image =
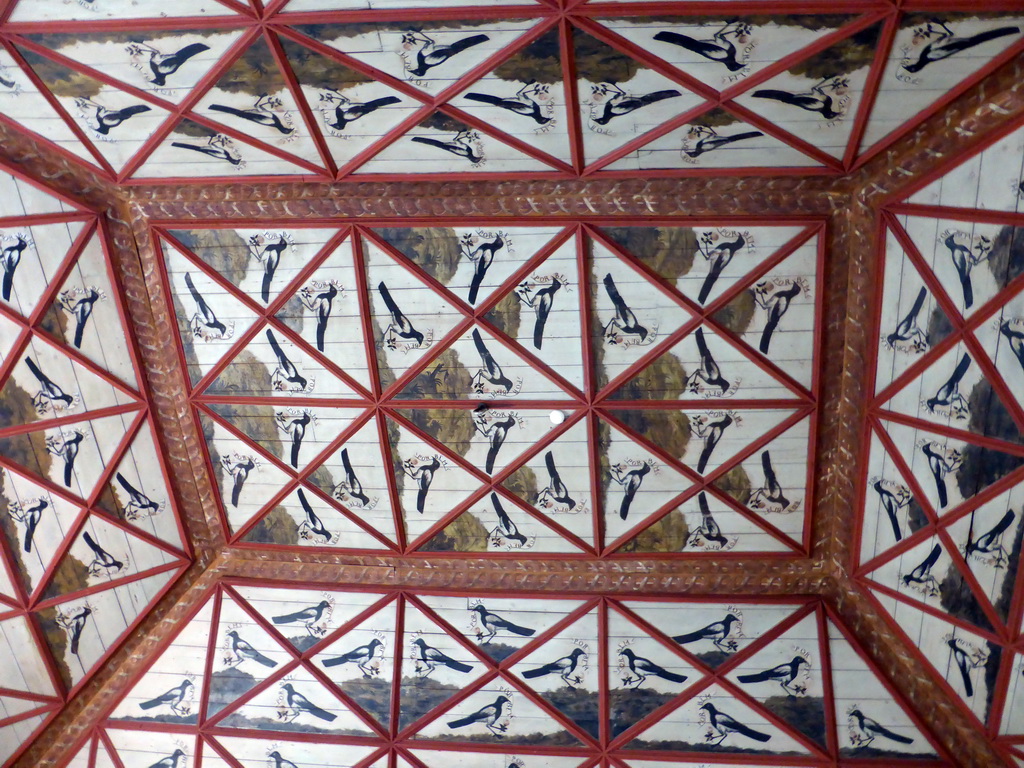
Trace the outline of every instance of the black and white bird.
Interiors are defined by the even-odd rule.
[[[926,406],[931,413],[939,406],[949,408],[952,413],[958,413],[966,414],[968,410],[968,404],[965,398],[959,393],[959,386],[961,381],[972,363],[972,359],[968,353],[964,353],[953,372],[946,381],[939,387],[934,395],[926,400]]]
[[[209,49],[209,46],[199,43],[188,44],[172,54],[164,54],[151,46],[141,43],[134,43],[128,48],[133,55],[149,54],[148,66],[150,71],[150,83],[160,87],[166,86],[166,78],[174,74],[191,58]]]
[[[183,716],[181,706],[185,699],[188,697],[194,686],[191,680],[186,678],[178,685],[170,689],[164,693],[152,699],[140,703],[139,706],[142,710],[150,710],[160,706],[168,706],[176,715]]]
[[[552,308],[555,294],[562,288],[562,283],[553,276],[550,283],[534,291],[531,296],[528,287],[521,286],[521,290],[516,291],[517,297],[525,304],[533,309],[535,313],[535,320],[533,334],[533,344],[536,349],[542,349],[545,328],[548,317]]]
[[[765,135],[759,131],[747,131],[726,135],[720,134],[711,127],[703,126],[692,126],[687,134],[688,138],[697,141],[690,146],[684,146],[682,153],[694,160],[706,153],[721,149],[726,146],[738,142],[752,139]]]
[[[619,343],[617,334],[613,329],[618,329],[622,334],[639,336],[641,342],[647,339],[649,331],[644,325],[640,324],[635,314],[619,293],[617,286],[611,273],[607,273],[603,279],[605,290],[614,307],[615,315],[606,325],[604,334],[606,339],[613,344]]]
[[[46,450],[63,461],[63,481],[65,486],[70,488],[73,477],[75,463],[85,437],[81,430],[74,429],[69,432],[63,432],[58,436],[46,437]]]
[[[747,244],[746,237],[737,231],[735,238],[731,241],[719,243],[711,248],[710,239],[714,234],[708,234],[707,249],[699,247],[700,252],[709,263],[709,270],[702,283],[698,296],[698,301],[703,305],[707,300],[711,291],[725,269],[731,262],[737,252]]]
[[[975,663],[971,659],[965,650],[961,648],[954,638],[947,639],[947,645],[950,649],[950,658],[956,665],[960,673],[965,693],[967,697],[972,697],[974,692],[973,683],[971,677],[971,670],[975,667]]]
[[[231,457],[222,457],[221,461],[222,465],[230,474],[232,478],[231,505],[237,508],[241,494],[250,472],[257,467],[253,457],[236,455]]]
[[[804,657],[797,655],[790,662],[784,663],[757,673],[743,675],[739,675],[737,679],[742,683],[747,684],[771,681],[777,682],[788,695],[793,696],[806,692],[802,686],[794,686],[795,682],[800,675],[802,666],[810,666],[810,662]]]
[[[509,709],[511,702],[507,696],[499,695],[494,702],[481,708],[472,714],[452,721],[447,721],[447,726],[452,729],[465,727],[477,723],[482,724],[498,738],[502,738],[508,726],[499,722]]]
[[[759,351],[768,355],[772,338],[782,318],[789,309],[792,302],[803,290],[800,284],[795,281],[786,287],[779,287],[768,281],[763,281],[755,286],[754,290],[757,303],[767,312],[767,318],[759,342]]]
[[[903,584],[907,586],[917,585],[938,595],[939,589],[938,582],[932,574],[931,570],[942,555],[942,544],[936,543],[925,558],[909,572],[901,576]]]
[[[879,737],[901,744],[912,744],[914,739],[896,733],[886,728],[875,720],[864,715],[860,709],[850,709],[848,714],[855,722],[857,727],[866,738],[862,738],[857,745],[857,749],[863,749]]]
[[[326,528],[320,519],[313,510],[306,497],[302,488],[297,489],[297,496],[303,509],[305,516],[304,526],[310,531],[311,535],[318,537],[322,543],[330,542],[333,538],[333,534]]]
[[[296,764],[284,758],[279,751],[276,750],[269,753],[268,757],[275,761],[274,768],[300,768]]]
[[[848,89],[848,84],[843,80],[829,77],[816,84],[806,91],[800,92],[793,92],[775,89],[761,89],[753,92],[752,97],[772,100],[818,114],[824,120],[833,120],[844,115],[841,106],[836,103],[835,96],[844,96]]]
[[[292,613],[271,617],[274,625],[295,624],[301,623],[311,635],[315,635],[313,628],[322,618],[324,614],[332,605],[327,600],[323,600],[316,605],[308,607]]]
[[[197,306],[197,311],[193,316],[190,322],[190,326],[195,336],[206,341],[229,338],[229,332],[227,326],[219,320],[216,315],[196,288],[189,273],[185,272],[184,279],[191,295]]]
[[[623,657],[630,672],[630,678],[622,680],[625,685],[632,685],[635,681],[635,688],[639,688],[649,675],[674,683],[684,683],[688,676],[669,671],[646,658],[637,655],[632,649],[627,647],[619,651],[619,655]]]
[[[472,47],[480,45],[491,39],[485,34],[478,34],[465,37],[447,44],[439,44],[421,31],[415,30],[409,30],[402,37],[403,47],[408,51],[412,51],[415,46],[414,63],[407,61],[406,66],[411,76],[419,78],[425,76],[431,69],[444,64],[454,56],[463,52]]]
[[[275,274],[283,254],[290,245],[288,240],[284,234],[280,234],[276,242],[264,242],[257,236],[250,237],[250,246],[252,255],[263,265],[263,273],[261,281],[261,297],[264,303],[269,302],[270,292]]]
[[[594,104],[591,110],[590,120],[600,126],[606,125],[615,119],[624,116],[649,105],[682,95],[680,91],[675,89],[665,89],[638,95],[628,94],[612,82],[605,82],[592,87],[592,97]]]
[[[277,667],[277,662],[271,659],[260,652],[249,643],[240,637],[237,631],[233,630],[227,633],[233,654],[241,661],[250,660],[269,668]]]
[[[697,471],[703,473],[707,467],[713,453],[727,428],[735,422],[733,418],[727,411],[715,420],[699,421],[694,425],[694,430],[703,441],[703,446],[698,460]]]
[[[785,495],[782,487],[778,480],[771,461],[770,451],[766,450],[761,453],[762,472],[765,478],[763,485],[752,493],[748,502],[748,508],[782,512],[788,509],[791,503]]]
[[[1015,26],[1006,26],[987,30],[968,36],[957,37],[947,25],[938,19],[932,19],[925,26],[916,29],[913,40],[914,44],[927,41],[915,61],[905,61],[901,65],[904,70],[913,74],[921,71],[931,64],[948,58],[995,39],[1020,33],[1020,28]]]
[[[951,259],[958,275],[961,286],[965,309],[971,308],[973,304],[973,283],[971,275],[973,268],[986,258],[991,247],[990,239],[983,237],[979,238],[977,244],[966,245],[958,241],[958,233],[954,232],[945,238],[944,245],[949,249]]]
[[[92,110],[92,114],[88,116],[92,127],[98,134],[106,136],[110,131],[136,115],[151,111],[151,107],[141,104],[134,105],[118,109],[111,109],[85,98],[75,99],[76,106],[84,112]]]
[[[307,428],[313,420],[312,412],[305,408],[300,415],[295,416],[280,412],[275,413],[275,420],[279,428],[289,436],[291,441],[290,452],[290,463],[294,468],[298,468],[301,446],[305,436]]]
[[[103,573],[118,572],[124,568],[124,563],[114,557],[95,541],[88,531],[83,531],[83,539],[86,544],[93,552],[93,559],[89,566],[89,572],[96,575]]]
[[[326,124],[331,128],[337,131],[344,131],[350,123],[354,122],[380,109],[391,105],[400,103],[402,99],[392,96],[381,97],[365,102],[355,102],[335,91],[334,91],[321,94],[320,101],[333,106],[333,119],[325,115]]]
[[[1024,332],[1012,326],[1010,321],[1003,321],[1000,326],[1000,333],[1006,337],[1012,351],[1018,360],[1022,368],[1024,368]]]
[[[473,164],[478,164],[485,158],[479,153],[476,143],[479,139],[479,135],[475,131],[465,130],[457,133],[454,137],[447,141],[432,137],[424,136],[417,136],[411,137],[411,141],[435,147],[467,160]]]
[[[463,95],[466,99],[487,104],[491,106],[503,109],[514,114],[530,118],[538,125],[545,125],[551,122],[553,118],[545,114],[545,105],[541,103],[549,100],[549,87],[530,80],[512,97],[505,97],[482,93],[470,92]]]
[[[935,450],[932,442],[926,442],[920,447],[926,458],[931,472],[935,481],[940,509],[948,505],[948,496],[945,479],[948,473],[959,467],[960,461],[956,456],[950,457],[945,451],[941,452]]]
[[[723,548],[728,544],[728,537],[723,534],[720,526],[713,516],[704,491],[698,493],[698,504],[701,515],[701,523],[694,535],[698,535],[708,541],[716,544]]]
[[[412,642],[416,649],[417,670],[421,672],[421,677],[427,677],[440,666],[461,673],[467,673],[472,671],[472,666],[454,659],[436,648],[430,646],[421,638],[417,638]]]
[[[364,678],[371,678],[379,674],[379,670],[375,667],[368,666],[382,653],[383,643],[380,639],[374,638],[368,643],[357,647],[350,651],[323,661],[324,667],[333,667],[348,664],[355,664],[363,674]]]
[[[710,743],[719,744],[731,734],[736,733],[761,743],[765,743],[771,739],[770,735],[756,730],[742,723],[731,716],[719,710],[712,703],[708,702],[699,707],[708,713],[709,724],[718,736],[717,740],[710,741]]]
[[[147,512],[154,513],[160,511],[161,505],[151,499],[144,493],[133,486],[120,472],[116,472],[115,477],[118,483],[128,495],[129,499],[128,503],[125,505],[126,515],[132,518],[140,516]]]
[[[568,685],[572,687],[582,682],[582,676],[575,674],[580,663],[581,657],[586,656],[586,651],[580,648],[574,648],[569,655],[562,657],[536,668],[522,672],[523,679],[533,679],[556,674]]]
[[[370,503],[370,500],[363,491],[362,486],[351,464],[347,448],[343,448],[340,454],[345,474],[345,486],[347,495],[359,501],[364,507]]]
[[[3,248],[0,252],[0,268],[3,272],[2,284],[0,282],[0,295],[5,301],[9,301],[13,288],[13,280],[24,251],[28,245],[28,241],[18,234],[15,244]]]
[[[974,533],[974,525],[975,513],[971,512],[971,517],[966,545],[964,550],[965,558],[974,555],[994,555],[994,566],[998,568],[1008,565],[1010,556],[1002,544],[1002,538],[1016,517],[1016,513],[1011,509],[1007,509],[1003,516],[987,531],[975,538]]]
[[[495,530],[498,535],[505,540],[517,542],[520,546],[524,546],[527,542],[527,537],[519,531],[518,527],[504,509],[497,495],[491,492],[491,501],[498,520],[498,524]]]
[[[268,127],[283,135],[291,135],[296,130],[285,123],[275,109],[281,106],[280,100],[261,93],[252,108],[243,109],[219,104],[211,104],[208,109],[236,117],[264,127]]]
[[[475,238],[471,235],[466,235],[460,243],[462,251],[467,258],[474,263],[474,270],[469,289],[468,300],[471,305],[475,305],[481,288],[487,272],[493,262],[497,252],[506,246],[503,236],[499,233],[494,235],[493,239],[477,243]]]
[[[268,328],[266,332],[266,337],[277,360],[277,368],[271,373],[271,383],[274,390],[285,391],[299,392],[307,390],[309,384],[308,379],[300,374],[297,367],[288,357],[278,342],[272,330]]]
[[[224,161],[234,166],[242,166],[243,162],[242,158],[237,151],[233,151],[231,141],[222,134],[218,134],[208,137],[206,144],[195,144],[179,141],[172,142],[171,146],[206,155],[215,159]]]
[[[159,760],[148,768],[180,768],[183,764],[182,759],[186,757],[185,753],[180,749],[176,749],[172,754]]]
[[[671,637],[674,642],[683,645],[703,640],[709,640],[720,650],[726,653],[732,653],[736,648],[726,643],[733,630],[733,625],[739,622],[739,618],[731,613],[727,613],[723,619],[709,624],[697,630]]]
[[[576,508],[576,503],[563,482],[557,469],[552,451],[546,451],[545,456],[545,463],[549,478],[548,484],[538,495],[537,504],[546,508],[557,506],[567,509],[572,509]]]
[[[314,704],[307,698],[303,695],[295,690],[291,683],[286,683],[282,687],[286,695],[286,703],[289,708],[298,713],[305,712],[321,720],[328,722],[334,721],[338,716]]]
[[[672,31],[663,31],[654,35],[654,40],[669,43],[686,49],[708,60],[723,65],[730,73],[744,69],[745,64],[739,60],[736,42],[742,44],[746,43],[751,30],[749,26],[735,20],[730,20],[712,34],[709,39],[700,39]]]
[[[689,391],[695,393],[699,392],[701,387],[700,382],[702,382],[707,386],[715,386],[719,387],[723,395],[728,391],[731,384],[722,374],[719,366],[712,355],[704,337],[703,327],[698,327],[694,333],[700,360],[699,365],[687,380],[687,387]]]
[[[316,328],[315,333],[317,350],[321,352],[325,352],[325,336],[327,327],[333,307],[333,301],[338,293],[338,284],[332,280],[327,283],[325,288],[320,289],[322,284],[316,284],[317,293],[306,287],[300,292],[300,299],[304,306],[316,313]]]
[[[871,485],[878,494],[889,521],[896,541],[901,541],[903,537],[898,516],[900,510],[909,500],[909,492],[895,493],[889,490],[882,481],[878,480]]]
[[[485,461],[485,469],[488,474],[493,473],[497,456],[505,441],[509,432],[517,423],[515,418],[510,414],[504,419],[487,422],[485,417],[479,409],[474,411],[473,416],[474,426],[479,433],[487,439],[489,443]]]
[[[30,371],[40,384],[40,391],[33,397],[37,410],[41,407],[53,410],[72,407],[75,398],[66,394],[63,389],[46,376],[32,358],[26,356],[24,360]],[[60,402],[64,405],[56,405]]]
[[[49,507],[49,502],[42,498],[38,498],[35,502],[21,510],[21,521],[25,526],[25,530],[23,544],[23,548],[26,553],[30,553],[32,550],[33,539],[44,510]]]
[[[533,636],[536,630],[518,625],[498,615],[487,610],[484,605],[480,604],[469,609],[477,614],[477,619],[480,625],[477,635],[480,642],[488,643],[500,632],[504,631],[518,636],[527,637]]]
[[[472,335],[475,346],[482,362],[482,367],[474,377],[478,380],[474,387],[478,392],[484,391],[487,387],[502,388],[507,395],[513,388],[513,381],[504,375],[502,368],[494,358],[485,344],[479,330],[473,328]]]
[[[94,288],[88,288],[80,295],[74,298],[65,298],[62,293],[61,306],[75,318],[75,328],[73,338],[73,345],[80,350],[82,343],[85,329],[94,308],[95,303],[102,298],[102,294]]]
[[[76,613],[63,619],[60,623],[66,629],[70,641],[69,646],[69,650],[74,655],[78,655],[81,636],[88,618],[92,613],[91,608],[85,607]]]
[[[912,349],[919,351],[925,351],[928,347],[927,337],[918,324],[918,317],[922,309],[927,295],[926,287],[921,287],[911,307],[906,314],[897,324],[893,332],[886,336],[886,341],[890,347],[894,347],[898,342],[909,343]]]
[[[417,483],[416,509],[420,514],[424,513],[426,500],[436,471],[442,466],[438,458],[435,454],[428,463],[414,464],[410,461],[406,461],[403,465],[404,473]]]
[[[639,466],[629,470],[626,465],[620,464],[614,465],[611,469],[611,478],[623,488],[623,495],[619,507],[619,515],[622,520],[626,520],[628,516],[633,502],[645,478],[651,471],[651,464],[643,461]]]
[[[424,334],[418,331],[396,303],[385,283],[381,281],[378,285],[378,292],[392,318],[390,324],[384,334],[385,341],[391,333],[404,340],[413,342],[417,346],[423,345]]]

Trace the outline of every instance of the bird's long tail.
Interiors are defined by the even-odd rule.
[[[899,521],[894,513],[887,511],[892,528],[896,542],[901,541],[902,537],[902,533],[900,528]]]
[[[322,662],[323,666],[327,667],[331,667],[340,665],[346,663],[348,660],[343,656],[341,656],[336,658],[324,660]]]
[[[454,55],[474,46],[481,44],[488,41],[489,37],[484,34],[478,34],[458,40],[447,46],[451,53],[448,55]]]
[[[9,301],[12,291],[14,274],[14,270],[5,270],[4,273],[2,283],[2,297],[5,301]]]
[[[947,491],[944,478],[935,475],[935,479],[940,508],[947,506],[948,500]]]
[[[377,287],[380,295],[390,313],[395,314],[400,314],[400,311],[385,283],[382,280]]]
[[[476,93],[465,94],[464,98],[471,100],[488,104],[495,106],[501,106],[505,99],[488,94]]]
[[[469,716],[448,722],[447,725],[450,728],[459,728],[468,726],[478,721],[474,715]]]
[[[637,97],[637,99],[644,106],[681,95],[680,91],[673,89],[667,89],[653,92]]]
[[[681,683],[687,679],[687,676],[667,671],[668,670],[661,670],[658,674],[659,677],[670,682]]]
[[[969,272],[961,272],[959,276],[963,294],[965,309],[969,309],[973,304],[973,288],[971,276]]]
[[[416,502],[417,510],[420,514],[424,513],[425,504],[428,488],[422,486],[417,493],[417,500]]]
[[[184,61],[204,51],[209,50],[209,46],[199,43],[193,43],[182,48],[174,54],[175,59],[177,59],[179,63],[184,63]]]
[[[533,337],[533,343],[536,349],[541,349],[542,347],[545,327],[547,318],[546,314],[542,315],[538,315],[535,322]]]
[[[448,660],[446,663],[447,666],[454,670],[465,673],[472,671],[472,666],[453,660]]]
[[[261,295],[264,302],[269,302],[270,290],[273,278],[273,273],[271,270],[265,269],[262,279],[261,290]]]
[[[293,439],[290,454],[291,463],[294,468],[298,468],[299,454],[301,445],[301,441]]]
[[[140,703],[139,706],[141,709],[146,710],[152,709],[158,706],[162,703],[159,699],[152,700]]]
[[[277,662],[259,653],[255,653],[252,658],[260,664],[266,667],[272,668],[277,666]]]
[[[334,721],[338,716],[317,706],[307,702],[303,708],[306,711],[322,720],[329,722]]]
[[[274,624],[284,624],[291,623],[295,621],[299,618],[299,614],[290,614],[288,615],[271,617]]]
[[[699,457],[697,468],[698,472],[704,472],[717,444],[717,441],[708,440]]]
[[[894,732],[881,726],[876,726],[877,732],[889,740],[903,744],[909,744],[913,743],[914,739]]]
[[[532,679],[540,677],[550,673],[550,670],[546,667],[542,667],[533,670],[529,670],[522,672],[522,677],[528,679]]]
[[[232,490],[231,500],[232,506],[237,507],[238,505],[240,494],[242,490],[244,481],[240,477],[235,479]]]
[[[771,679],[772,675],[770,670],[753,674],[745,675],[740,675],[737,679],[742,683],[749,683],[762,682]]]
[[[76,323],[76,327],[73,342],[74,346],[80,350],[86,324],[85,320],[81,320]]]
[[[323,352],[325,351],[325,333],[327,324],[326,322],[326,318],[319,318],[316,329],[316,344],[318,351]]]
[[[762,332],[759,343],[759,351],[764,354],[768,354],[772,337],[778,325],[781,317],[771,314]]]
[[[474,306],[477,300],[480,288],[485,275],[485,269],[481,267],[482,261],[482,256],[481,258],[481,262],[479,262],[473,275],[471,282],[468,298],[470,304]]]
[[[432,146],[448,151],[448,145],[444,142],[429,137],[415,136],[410,140],[420,143]]]
[[[485,468],[487,473],[489,474],[493,472],[496,459],[502,444],[501,442],[492,442],[486,456]]]
[[[704,635],[703,630],[699,630],[692,632],[674,636],[670,639],[679,644],[686,644],[703,638]]]
[[[792,101],[792,94],[785,91],[773,89],[760,89],[753,92],[752,96],[758,98],[764,98],[773,99],[788,103]]]
[[[70,488],[73,475],[74,461],[73,459],[69,460],[65,459],[63,478],[65,487]]]
[[[769,741],[772,737],[768,734],[766,734],[739,723],[735,723],[732,727],[739,733],[749,738],[762,743]]]
[[[506,623],[503,628],[509,632],[521,636],[529,637],[535,635],[535,630],[533,629],[523,627],[510,623]]]

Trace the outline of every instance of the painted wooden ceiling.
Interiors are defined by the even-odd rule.
[[[194,560],[180,489],[196,481],[213,489],[205,513],[237,556],[311,562],[327,557],[434,563],[799,563],[812,555],[821,402],[830,230],[823,215],[593,216],[454,217],[438,202],[430,216],[353,220],[234,215],[218,219],[150,218],[151,250],[130,251],[150,277],[143,299],[129,296],[108,217],[7,164],[0,172],[0,652],[17,661],[0,682],[0,764],[10,765],[84,689]],[[837,184],[1024,50],[1024,10],[858,4],[511,1],[487,6],[456,0],[439,9],[417,0],[14,0],[0,3],[0,121],[46,152],[123,189],[211,182],[307,181],[631,178],[835,175]],[[171,627],[58,768],[533,768],[947,766],[960,764],[829,605],[818,597],[688,596],[436,590],[225,578]],[[1024,593],[1016,567],[1024,535],[1024,414],[1023,231],[1024,129],[1018,119],[879,210],[867,411],[857,496],[845,502],[857,522],[851,575],[916,660],[1010,765],[1024,765]],[[194,475],[183,478],[155,412],[158,395],[128,311],[134,299],[166,317],[167,368],[182,381],[181,428],[194,447]]]

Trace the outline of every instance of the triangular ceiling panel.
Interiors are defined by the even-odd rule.
[[[255,312],[232,295],[173,246],[163,240],[163,247],[170,292],[169,300],[174,308],[186,366],[192,385],[196,384],[218,363],[257,320]]]
[[[335,744],[318,744],[305,741],[291,740],[277,736],[269,744],[265,739],[257,738],[246,739],[235,736],[220,736],[216,739],[223,749],[225,754],[245,768],[263,768],[278,759],[282,768],[290,768],[289,763],[294,765],[313,766],[343,765],[347,767],[363,764],[364,759],[375,751],[376,747],[347,744],[343,746],[344,756],[339,756],[339,746]],[[204,753],[202,767],[207,768],[209,761],[208,756]],[[230,764],[224,762],[225,768]]]
[[[57,693],[46,662],[40,654],[26,617],[19,616],[0,621],[0,647],[8,658],[17,658],[19,663],[9,665],[4,680],[4,688],[7,695],[22,693],[42,697],[56,697]],[[34,702],[37,706],[46,700]]]
[[[502,63],[494,70],[473,83],[451,101],[452,105],[492,127],[566,163],[572,162],[567,129],[568,111],[558,27],[552,27]]]
[[[909,258],[893,231],[887,228],[885,234],[885,285],[899,285],[899,293],[881,304],[880,335],[877,350],[877,372],[875,386],[876,392],[881,392],[927,352],[945,339],[952,332],[953,327],[915,262]]]
[[[172,229],[168,232],[175,240],[209,268],[235,286],[240,295],[267,306],[281,294],[335,235],[336,230],[324,228],[282,228],[269,227],[261,229]],[[339,252],[346,247],[341,244]]]
[[[30,318],[40,302],[84,227],[83,221],[50,224],[8,225],[0,229],[0,247],[4,255],[0,287],[0,299],[6,306],[26,319]]]
[[[164,760],[179,762],[191,761],[194,757],[195,741],[190,737],[172,733],[123,730],[116,728],[109,728],[105,732],[112,746],[115,761],[123,765],[146,764],[158,764]]]
[[[95,32],[83,31],[36,34],[26,36],[29,40],[106,77],[165,101],[180,103],[214,67],[241,35],[240,29],[219,29],[173,30],[161,29],[133,32]],[[43,56],[31,53],[30,63],[35,67],[43,62]]]
[[[843,158],[863,98],[870,68],[875,58],[882,24],[876,23],[859,30],[830,46],[795,63],[785,71],[761,83],[736,98],[737,103],[766,119],[822,152],[837,158]]]
[[[437,95],[534,26],[535,22],[528,19],[468,19],[406,22],[377,21],[371,28],[360,24],[339,24],[295,25],[299,31],[380,71],[393,80],[403,81],[432,95]]]
[[[296,175],[309,172],[308,168],[296,164],[290,159],[224,132],[217,128],[188,119],[182,119],[146,159],[135,173],[138,178],[158,179],[167,178],[173,174],[187,171],[191,177],[236,177],[241,173],[264,176]]]
[[[659,136],[606,165],[601,170],[618,171],[648,171],[668,169],[697,170],[702,169],[823,167],[821,161],[804,154],[760,126],[755,126],[725,108],[717,107],[687,120],[685,124]]]
[[[578,28],[573,28],[573,40],[577,79],[577,87],[582,123],[584,158],[589,165],[638,137],[679,115],[692,111],[704,103],[704,98],[604,41]]]
[[[158,9],[146,6],[130,7],[126,9],[107,7],[95,7],[90,4],[69,5],[59,0],[32,0],[32,2],[15,3],[16,7],[11,19],[15,21],[76,20],[91,20],[121,18],[135,18],[195,16],[210,11],[212,15],[228,17],[236,15],[230,8],[222,4],[205,0],[185,0],[168,9]]]
[[[65,113],[71,117],[91,146],[116,172],[120,172],[170,116],[170,112],[159,106],[144,102],[139,97],[30,51],[23,51],[23,55],[36,74],[46,85]]]
[[[101,237],[95,232],[85,246],[41,321],[41,326],[89,359],[133,388],[138,386],[118,294],[111,283]]]
[[[294,40],[281,36],[279,41],[304,98],[316,122],[316,128],[323,137],[336,165],[341,168],[352,162],[423,107],[421,103],[406,94],[330,57],[315,52]]]
[[[1018,212],[1022,209],[1021,180],[1024,175],[1024,128],[1020,128],[986,146],[979,152],[959,161],[939,178],[913,193],[908,199],[911,204]]]
[[[80,206],[70,200],[57,195],[54,191],[26,180],[22,178],[0,170],[0,191],[5,201],[4,216],[16,216],[42,214],[73,213],[80,210]]]
[[[6,760],[19,751],[22,746],[36,734],[47,718],[41,715],[30,715],[22,719],[9,722],[5,720],[6,724],[0,727],[0,759]]]
[[[835,715],[839,738],[839,753],[841,757],[850,758],[871,757],[897,759],[934,755],[934,749],[906,705],[895,695],[891,685],[886,682],[844,632],[831,619],[828,623],[828,646],[835,704]]]
[[[403,629],[406,639],[405,657],[410,661],[403,661],[401,687],[401,718],[400,727],[405,728],[436,711],[450,699],[476,683],[490,669],[486,663],[466,648],[465,639],[453,636],[418,608],[407,603],[405,607]]]
[[[247,136],[319,166],[322,162],[313,137],[305,123],[295,96],[291,90],[286,76],[281,70],[271,48],[265,39],[257,38],[221,75],[217,81],[203,96],[194,109],[194,113],[242,133]]]
[[[564,231],[564,227],[550,225],[526,227],[378,227],[373,229],[374,234],[419,267],[435,280],[471,306],[478,307],[485,304],[500,286],[512,276],[526,261],[546,248],[555,237]],[[488,317],[499,329],[514,336],[503,319],[504,313],[494,309]]]
[[[462,120],[440,111],[436,111],[359,167],[357,174],[377,174],[389,176],[406,173],[473,173],[482,172],[493,173],[526,172],[543,173],[552,169],[548,164]]]
[[[213,602],[208,602],[182,628],[170,644],[164,649],[111,713],[113,719],[121,721],[183,723],[198,723],[200,699],[206,684],[206,665],[214,608]]]
[[[902,15],[881,79],[872,114],[864,133],[861,149],[865,150],[886,138],[923,110],[929,110],[937,100],[937,94],[952,90],[973,77],[1005,51],[1019,43],[1024,26],[1024,16],[993,13],[982,14],[917,12]]]
[[[61,113],[39,88],[36,81],[21,66],[7,50],[0,49],[0,73],[3,81],[0,85],[0,105],[4,116],[29,131],[42,137],[70,155],[78,158],[95,167],[98,161],[87,146],[71,128],[66,120],[69,116]]]
[[[633,18],[601,18],[600,23],[641,48],[715,90],[723,91],[770,66],[779,59],[791,55],[821,40],[855,17],[845,15],[836,15],[737,16],[730,14],[721,16]]]

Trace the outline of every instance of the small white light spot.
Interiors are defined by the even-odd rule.
[[[549,415],[551,422],[556,425],[563,423],[565,420],[565,415],[563,412],[556,410],[552,410]]]

